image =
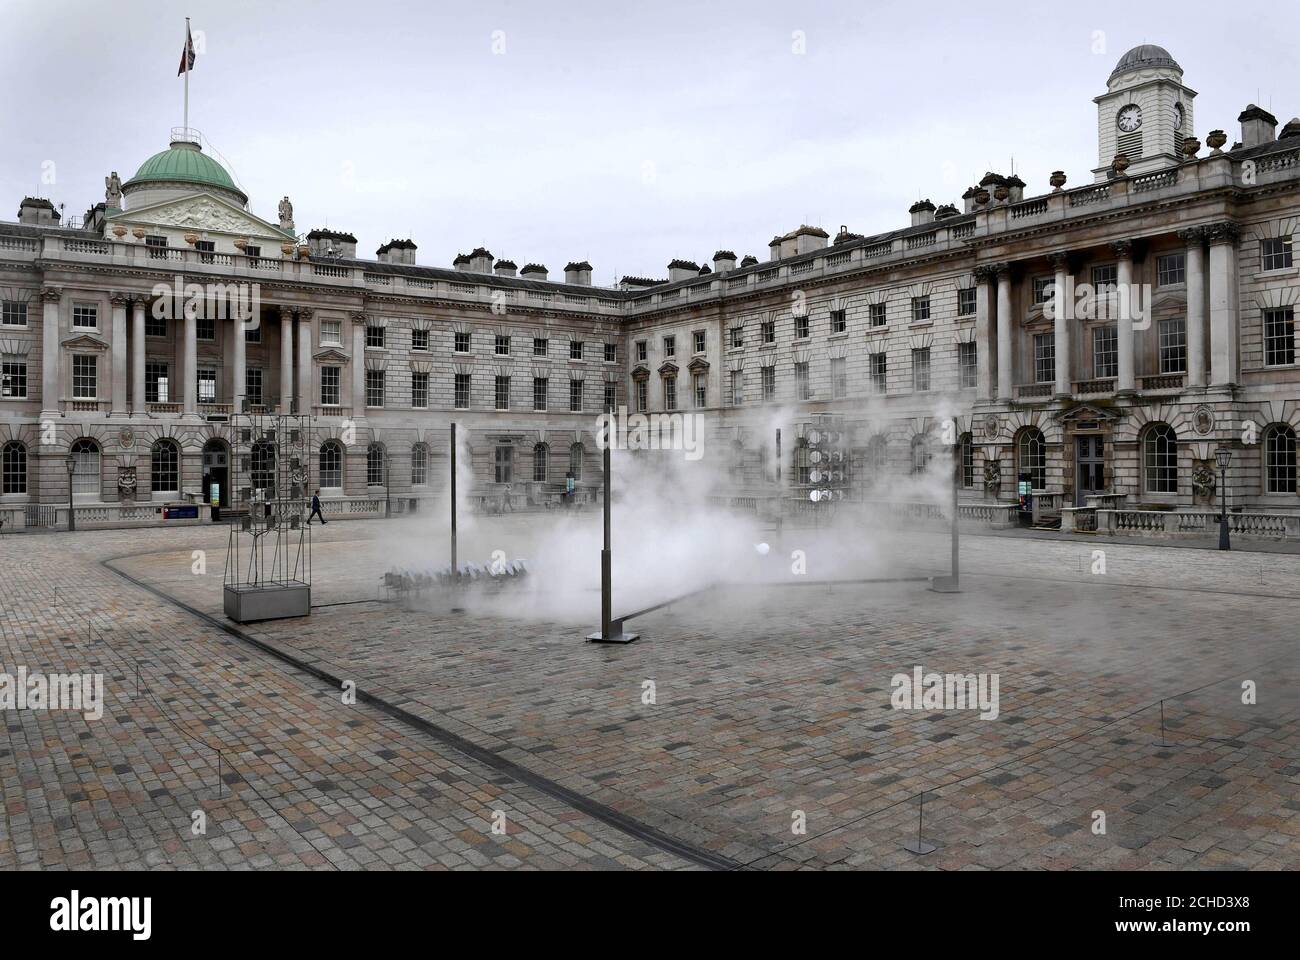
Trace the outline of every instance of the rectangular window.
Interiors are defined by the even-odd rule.
[[[0,306],[0,325],[7,326],[27,326],[28,306],[26,302],[4,301]]]
[[[927,296],[912,298],[912,322],[923,322],[930,320],[930,298]]]
[[[27,367],[26,360],[15,359],[4,359],[0,364],[0,397],[11,399],[27,399]]]
[[[145,403],[170,403],[169,392],[169,368],[167,363],[159,362],[147,362],[145,366]]]
[[[533,380],[533,409],[536,411],[544,411],[547,409],[548,397],[548,378],[535,377]]]
[[[673,376],[663,379],[664,399],[664,405],[665,409],[671,411],[676,410],[677,406],[677,399],[676,380]]]
[[[764,344],[775,344],[775,321],[761,321],[761,342]]]
[[[513,446],[502,444],[495,447],[494,468],[494,478],[496,483],[503,484],[512,483],[513,471]]]
[[[1117,286],[1118,280],[1118,264],[1107,264],[1092,267],[1090,272],[1092,285],[1097,292],[1101,292],[1102,288],[1113,288]]]
[[[1097,326],[1093,330],[1093,374],[1095,379],[1104,379],[1117,377],[1118,373],[1117,329],[1116,325]]]
[[[97,356],[75,355],[72,358],[73,384],[73,399],[93,400],[97,399]]]
[[[72,326],[75,328],[97,328],[97,307],[93,305],[85,305],[79,304],[73,306],[72,319]]]
[[[1033,338],[1034,360],[1034,383],[1052,383],[1055,379],[1055,336],[1053,332],[1036,334]]]
[[[731,402],[733,406],[739,406],[743,404],[743,371],[739,370],[734,370],[729,373],[730,390]]]
[[[977,312],[977,289],[973,287],[958,288],[957,312],[959,317],[974,316]]]
[[[647,362],[648,356],[648,346],[647,341],[641,340],[643,341],[637,341],[635,346],[636,352],[636,358],[637,362]]]
[[[776,392],[775,366],[766,366],[761,369],[761,379],[762,401],[767,402],[774,401]]]
[[[796,315],[794,318],[795,331],[794,335],[795,339],[807,339],[810,335],[810,318],[806,312],[802,315]]]
[[[887,355],[883,353],[875,353],[870,355],[870,375],[873,393],[881,396],[887,392]]]
[[[250,406],[262,406],[264,401],[263,386],[263,371],[256,367],[247,367],[245,373],[245,398]]]
[[[471,393],[471,374],[455,374],[454,388],[454,409],[465,410],[470,409]]]
[[[320,401],[322,406],[338,406],[340,402],[340,376],[341,368],[334,366],[323,366],[321,370],[320,385]]]
[[[1180,252],[1157,257],[1157,286],[1163,286],[1186,283],[1186,254]]]
[[[164,338],[167,336],[167,320],[163,317],[155,317],[152,311],[146,312],[145,325],[145,337]]]
[[[570,380],[569,401],[569,408],[570,412],[581,412],[583,409],[584,393],[584,380]]]
[[[166,257],[167,237],[160,235],[147,235],[145,238],[145,245],[149,252],[151,258],[156,259],[162,259]]]
[[[878,327],[885,326],[887,322],[886,313],[886,303],[881,302],[869,304],[869,325],[872,327]]]
[[[470,353],[470,334],[467,332],[456,332],[454,335],[454,352],[459,353]]]
[[[572,340],[569,345],[569,359],[574,360],[583,360],[583,349],[584,345],[582,341]]]
[[[976,388],[978,379],[977,362],[977,344],[973,342],[963,342],[958,344],[959,384],[960,389]]]
[[[1033,278],[1033,304],[1044,304],[1053,297],[1055,280],[1054,276],[1046,276]]]
[[[194,249],[200,254],[199,261],[205,263],[213,263],[215,258],[211,255],[215,250],[215,242],[210,240],[197,240],[194,245]]]
[[[533,338],[533,356],[538,357],[546,357],[548,353],[548,338]]]
[[[605,381],[603,391],[603,408],[607,411],[614,407],[617,407],[617,383],[612,381]]]
[[[665,336],[663,339],[663,351],[666,358],[670,358],[675,357],[675,336]]]
[[[731,348],[739,348],[743,346],[743,326],[730,327],[729,334],[729,342]]]
[[[830,364],[833,399],[844,399],[847,395],[847,359],[842,357],[831,358]]]
[[[495,393],[494,397],[495,409],[500,410],[508,410],[510,397],[510,377],[499,375],[495,377]]]
[[[215,318],[202,316],[196,317],[196,339],[202,341],[215,341]]]
[[[496,355],[510,355],[510,337],[506,335],[496,335],[494,351]]]
[[[260,344],[262,341],[262,330],[260,324],[255,327],[245,327],[245,342],[248,343]]]
[[[412,339],[412,351],[425,352],[429,351],[429,330],[425,329],[413,328],[411,333]]]
[[[385,370],[365,370],[365,379],[366,407],[383,407],[385,402]]]
[[[1261,241],[1262,269],[1266,271],[1289,268],[1293,266],[1292,237],[1290,236],[1275,238],[1268,238]]]
[[[799,400],[809,400],[811,397],[811,391],[809,377],[809,364],[806,362],[794,364],[794,372],[796,388],[796,398]]]
[[[260,246],[250,244],[246,244],[244,251],[244,256],[255,259],[261,257]]]
[[[215,403],[217,379],[215,370],[199,368],[197,372],[197,395],[199,403]]]
[[[1186,323],[1184,317],[1161,319],[1158,326],[1159,346],[1159,366],[1161,374],[1185,373],[1187,366],[1186,343]]]
[[[707,406],[707,375],[702,373],[697,373],[693,375],[693,383],[694,403],[697,408],[702,408]]]
[[[695,354],[701,354],[706,352],[706,331],[693,331],[693,346]]]
[[[847,312],[843,309],[839,309],[830,311],[831,330],[832,334],[845,333],[847,328]]]
[[[1270,366],[1281,365],[1290,365],[1295,363],[1295,340],[1294,307],[1266,310],[1263,315],[1264,335],[1264,356],[1265,364]]]
[[[604,361],[612,363],[617,361],[617,347],[615,343],[607,343],[604,344]]]
[[[930,348],[918,348],[912,350],[912,390],[918,392],[924,392],[930,390]]]
[[[644,379],[636,381],[636,406],[637,412],[646,412],[648,405],[648,381]]]
[[[425,372],[413,372],[411,384],[412,407],[422,409],[428,407],[428,396],[429,374]]]
[[[386,338],[386,328],[378,325],[368,325],[366,328],[365,343],[366,348],[382,349],[385,348]]]

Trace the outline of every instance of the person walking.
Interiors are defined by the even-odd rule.
[[[311,505],[308,521],[309,525],[313,517],[319,516],[322,525],[327,523],[321,510],[321,505],[319,497],[319,489],[317,489],[312,496]]]

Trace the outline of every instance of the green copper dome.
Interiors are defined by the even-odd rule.
[[[243,196],[227,171],[215,160],[203,153],[196,144],[175,141],[169,149],[156,154],[143,163],[133,178],[122,185],[126,188],[150,182],[182,182],[221,189]]]

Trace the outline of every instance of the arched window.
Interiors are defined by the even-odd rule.
[[[533,462],[532,479],[536,482],[546,482],[548,474],[548,462],[549,450],[547,444],[539,442],[533,447]]]
[[[579,443],[573,443],[570,449],[570,456],[569,471],[575,481],[580,481],[582,474],[582,466],[584,454],[583,444]]]
[[[422,486],[427,484],[428,458],[428,446],[423,443],[417,443],[412,447],[411,456],[411,482],[413,486]]]
[[[343,487],[342,478],[342,471],[343,453],[341,445],[337,441],[331,440],[322,444],[319,453],[319,468],[318,475],[320,488],[339,488]]]
[[[260,440],[253,445],[250,456],[250,481],[253,489],[263,491],[265,497],[269,499],[275,497],[276,463],[275,450],[273,444],[266,440]]]
[[[17,441],[11,441],[5,444],[0,455],[0,475],[2,482],[0,493],[7,494],[27,494],[27,453],[24,445]]]
[[[1167,423],[1157,423],[1149,426],[1143,436],[1144,490],[1149,493],[1177,493],[1177,441],[1175,432]]]
[[[1044,434],[1034,426],[1021,431],[1017,445],[1017,481],[1020,475],[1028,474],[1032,490],[1043,490],[1046,486],[1046,444]]]
[[[932,456],[930,447],[929,438],[925,435],[918,435],[912,438],[910,447],[911,461],[911,475],[922,475],[927,470]]]
[[[1297,492],[1297,442],[1296,431],[1291,427],[1282,423],[1268,426],[1264,433],[1264,447],[1265,489],[1266,493],[1289,493],[1293,494]]]
[[[169,439],[160,439],[154,443],[151,452],[150,488],[153,494],[161,493],[176,494],[180,488],[180,452],[175,442]]]
[[[972,488],[974,484],[974,450],[972,434],[968,432],[961,434],[960,443],[961,485],[965,488]]]
[[[384,446],[379,443],[371,443],[367,449],[367,485],[372,486],[384,486],[386,476],[385,465],[385,453]]]
[[[95,441],[85,438],[75,441],[71,448],[71,453],[75,461],[75,471],[72,484],[74,494],[97,499],[101,496],[101,460],[99,447]]]

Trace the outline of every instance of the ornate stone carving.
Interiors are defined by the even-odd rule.
[[[1198,462],[1191,477],[1194,495],[1201,498],[1212,499],[1216,486],[1216,479],[1214,469],[1206,462]]]
[[[293,212],[293,207],[287,195],[283,197],[278,206],[279,225],[282,230],[294,231]]]
[[[135,444],[135,436],[133,430],[129,427],[123,427],[119,432],[118,438],[119,444],[123,449],[132,449]]]
[[[1240,226],[1232,221],[1223,221],[1204,227],[1206,241],[1211,244],[1236,243],[1240,235]]]
[[[62,297],[62,290],[52,287],[43,287],[40,293],[40,297],[46,303],[57,303],[61,301]]]
[[[1179,230],[1177,235],[1186,243],[1190,246],[1204,243],[1204,228],[1200,227],[1190,227]]]
[[[996,265],[982,264],[977,266],[972,270],[977,283],[991,283],[995,281],[997,273]]]
[[[1050,177],[1049,182],[1055,192],[1059,192],[1067,181],[1066,174],[1062,171],[1058,170],[1053,172]]]
[[[993,439],[997,437],[999,433],[1000,423],[998,417],[993,414],[987,414],[983,421],[983,432],[985,437],[989,439]]]
[[[117,172],[112,170],[111,175],[105,178],[105,201],[107,206],[120,209],[122,196],[122,184]]]
[[[1123,259],[1131,258],[1132,252],[1132,240],[1124,239],[1112,242],[1111,246],[1112,250],[1116,257]]]
[[[1215,425],[1215,417],[1214,412],[1210,407],[1203,405],[1196,409],[1192,417],[1193,430],[1200,436],[1208,436],[1213,433]]]
[[[1054,271],[1066,269],[1068,261],[1068,253],[1062,251],[1058,251],[1048,255],[1047,259],[1052,266]]]
[[[117,488],[120,501],[135,501],[137,485],[137,468],[133,466],[118,466]]]
[[[1227,137],[1224,131],[1216,129],[1209,132],[1206,138],[1206,144],[1216,153],[1221,152],[1221,148],[1227,143]]]

